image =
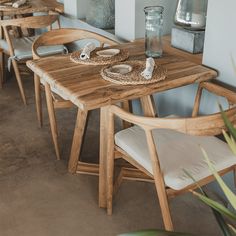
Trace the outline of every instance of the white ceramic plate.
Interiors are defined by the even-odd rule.
[[[132,66],[131,66],[127,64],[118,64],[120,65],[115,65],[110,67],[106,69],[106,72],[112,74],[117,75],[119,74],[124,75],[132,71]]]
[[[99,56],[104,57],[112,57],[120,53],[120,50],[118,49],[105,49],[103,50],[98,51],[95,53]]]

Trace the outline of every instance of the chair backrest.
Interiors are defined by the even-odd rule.
[[[30,28],[34,29],[43,28],[47,27],[51,25],[56,21],[58,20],[59,15],[57,14],[51,14],[49,15],[33,16],[20,18],[3,20],[0,21],[0,26],[4,27],[2,28],[7,28],[8,26],[12,26],[24,28]]]
[[[43,34],[37,38],[34,42],[32,46],[32,50],[33,58],[35,59],[40,58],[40,57],[37,52],[37,48],[41,46],[48,46],[57,45],[68,44],[79,40],[88,39],[94,39],[99,42],[101,47],[102,47],[106,44],[110,45],[110,46],[119,44],[115,41],[99,34],[89,31],[81,29],[65,28],[60,28],[62,29],[58,29],[52,30]]]
[[[58,23],[59,19],[59,16],[60,15],[52,13],[54,14],[38,16],[33,16],[21,18],[13,19],[2,20],[0,21],[0,25],[3,29],[6,40],[9,46],[9,51],[11,56],[14,56],[14,50],[13,46],[9,32],[9,28],[13,26],[14,27],[26,28],[37,29],[49,27],[51,27],[52,24],[57,21]]]
[[[222,133],[222,129],[227,129],[223,120],[221,112],[216,113],[211,115],[198,116],[194,115],[194,117],[186,118],[153,118],[137,116],[129,113],[123,110],[116,106],[111,106],[109,110],[110,110],[111,114],[115,114],[122,119],[129,122],[140,126],[146,131],[150,131],[157,128],[162,129],[172,129],[184,133],[194,135],[202,135],[213,136],[218,135]],[[236,104],[236,93],[230,90],[216,84],[209,82],[204,82],[199,85],[200,90],[205,89],[217,95],[225,97],[232,104]],[[236,124],[236,108],[234,105],[233,107],[224,111],[229,120],[234,124]],[[199,107],[200,100],[199,91],[196,96],[195,107],[196,112]]]

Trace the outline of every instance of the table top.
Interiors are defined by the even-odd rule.
[[[64,6],[63,4],[58,2],[55,0],[29,0],[30,7],[23,7],[25,6],[18,8],[12,8],[12,10],[8,8],[4,9],[5,8],[1,8],[0,11],[1,15],[11,15],[24,14],[38,12],[43,11],[41,12],[50,11],[56,11],[60,13],[63,13],[64,11]]]
[[[185,57],[181,57],[175,54],[172,54],[170,50],[165,51],[164,47],[164,53],[162,58],[157,59],[157,62],[167,69],[167,78],[164,80],[153,84],[143,85],[119,85],[103,80],[100,74],[102,66],[91,66],[78,64],[71,61],[68,55],[63,55],[47,57],[36,60],[28,61],[27,66],[35,73],[45,81],[50,84],[51,88],[56,90],[59,96],[69,100],[81,109],[85,110],[89,110],[126,100],[138,98],[155,93],[199,82],[208,80],[216,77],[218,73],[214,70],[187,60]],[[144,43],[141,39],[135,42],[117,45],[116,48],[121,48],[129,50],[130,55],[129,60],[145,60],[144,49]]]

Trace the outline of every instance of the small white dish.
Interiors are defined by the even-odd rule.
[[[103,49],[105,50],[100,50],[96,52],[97,55],[102,57],[106,57],[107,58],[112,57],[120,53],[120,50],[118,49]]]
[[[120,65],[115,65],[110,67],[106,69],[106,72],[112,74],[116,75],[121,74],[119,75],[124,75],[132,71],[132,66],[131,66],[127,64],[118,64]]]

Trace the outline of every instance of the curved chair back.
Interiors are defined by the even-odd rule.
[[[0,26],[3,27],[4,33],[7,43],[9,46],[9,50],[10,56],[14,56],[14,48],[11,39],[8,29],[8,28],[12,26],[16,27],[25,28],[37,29],[49,27],[55,22],[59,20],[59,15],[57,14],[52,14],[48,15],[38,16],[33,16],[21,18],[14,19],[2,20],[0,22]]]
[[[209,115],[197,116],[200,104],[202,90],[205,89],[214,94],[224,97],[232,104],[236,104],[236,93],[230,90],[216,84],[209,82],[201,82],[199,87],[195,101],[193,117],[185,118],[153,118],[137,116],[127,112],[116,106],[110,106],[110,112],[116,115],[122,119],[129,122],[137,125],[141,127],[145,130],[150,131],[154,129],[172,129],[184,133],[193,135],[206,136],[213,136],[221,134],[223,129],[227,129],[222,116],[221,112]],[[236,107],[234,106],[224,111],[225,114],[232,123],[232,124],[236,124]]]
[[[99,34],[89,31],[81,29],[65,28],[60,28],[62,29],[58,29],[52,30],[43,34],[36,39],[32,46],[32,51],[34,60],[35,59],[40,58],[40,57],[37,52],[37,48],[41,46],[46,46],[59,45],[71,43],[79,40],[88,39],[93,39],[97,40],[100,44],[101,48],[102,47],[106,44],[111,45],[116,45],[119,43],[115,41]]]
[[[43,28],[47,27],[54,23],[54,22],[58,20],[59,15],[57,14],[49,14],[51,15],[33,16],[28,17],[13,19],[1,20],[0,23],[0,27],[1,25],[4,29],[5,28],[9,26],[13,26],[25,28],[30,28],[34,29]]]

